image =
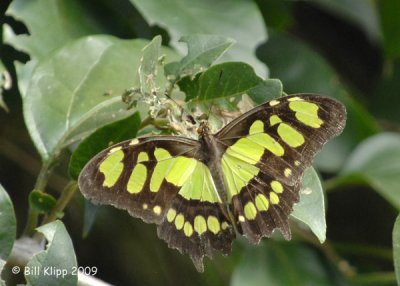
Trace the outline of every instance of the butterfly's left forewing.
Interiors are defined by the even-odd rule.
[[[79,186],[85,197],[96,203],[113,205],[118,208],[126,210],[133,216],[142,218],[144,221],[158,224],[158,235],[167,242],[169,246],[189,255],[199,271],[203,270],[202,259],[204,255],[212,256],[215,250],[228,254],[230,250],[234,234],[230,220],[222,210],[221,201],[215,188],[210,171],[201,161],[201,154],[198,141],[180,137],[166,136],[157,136],[134,139],[115,145],[103,151],[93,158],[85,167],[81,173],[79,180]]]

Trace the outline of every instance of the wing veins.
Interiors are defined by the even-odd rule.
[[[272,171],[276,170],[260,160],[255,164],[259,164],[261,168],[260,169],[261,172],[267,175],[274,174],[274,172]],[[291,167],[289,168],[294,169],[296,168],[291,164],[282,158],[283,157],[276,156],[273,157],[278,158],[279,161],[287,167]],[[233,152],[240,155],[246,158],[250,160],[248,161],[253,161],[255,160],[251,158],[247,156],[247,155],[240,152],[238,152],[232,149]],[[235,158],[239,160],[248,164],[250,164],[249,163],[235,156],[232,156]],[[279,175],[280,175],[280,177],[287,181],[287,178],[285,178],[280,174],[276,174]],[[222,142],[220,143],[222,144],[229,147],[230,146]]]

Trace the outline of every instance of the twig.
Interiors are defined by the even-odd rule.
[[[62,212],[73,197],[78,187],[78,186],[76,181],[71,181],[64,189],[58,199],[56,204],[49,214],[45,217],[42,223],[42,225],[49,223],[57,219],[58,215],[58,214]]]
[[[359,274],[354,276],[349,279],[352,283],[352,284],[367,285],[377,285],[388,284],[392,285],[396,284],[396,276],[394,272],[374,272],[370,273],[364,274]]]
[[[45,192],[45,188],[51,173],[52,165],[52,160],[50,157],[48,160],[44,162],[39,173],[34,189],[40,191]],[[39,213],[38,211],[31,207],[29,207],[27,220],[25,228],[23,232],[23,236],[29,236],[33,235],[37,226]]]
[[[294,225],[290,227],[294,232],[306,241],[310,243],[319,249],[325,256],[346,278],[353,277],[356,273],[353,267],[351,267],[349,263],[343,258],[338,254],[330,242],[326,241],[322,244],[318,241],[314,235],[307,230],[302,229]]]

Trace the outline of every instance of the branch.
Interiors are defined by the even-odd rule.
[[[57,219],[59,213],[63,212],[63,211],[72,198],[76,191],[78,187],[77,182],[75,181],[71,181],[64,189],[61,194],[56,204],[49,214],[45,217],[42,223],[42,225],[49,223]]]

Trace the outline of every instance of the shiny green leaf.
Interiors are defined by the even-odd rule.
[[[56,203],[56,199],[52,196],[49,194],[37,190],[33,190],[29,195],[29,203],[30,207],[42,214],[46,214],[50,212],[54,207]]]
[[[185,92],[188,100],[198,103],[212,103],[217,104],[223,108],[234,109],[240,99],[242,94],[246,94],[257,103],[261,103],[267,100],[281,96],[282,92],[282,85],[279,80],[269,79],[264,81],[256,75],[253,68],[246,63],[236,62],[228,62],[212,66],[206,71],[202,73],[193,80],[187,77],[181,80],[178,84],[181,90]]]
[[[400,22],[399,12],[400,10],[400,1],[396,0],[386,0],[384,1],[378,1],[376,2],[380,16],[381,27],[382,31],[385,51],[388,57],[393,58],[400,58],[400,28],[399,30]]]
[[[360,177],[374,188],[374,189],[400,211],[400,193],[399,189],[400,183],[400,135],[396,133],[381,133],[367,139],[359,145],[349,157],[346,162],[338,179],[339,180],[345,180],[349,178],[357,176]]]
[[[27,2],[23,0],[16,0],[11,2],[6,14],[24,23],[29,31],[29,35],[25,34],[14,35],[10,34],[6,35],[5,41],[18,49],[29,53],[31,57],[39,60],[47,57],[49,53],[56,49],[61,47],[69,41],[83,36],[100,32],[90,19],[82,8],[80,1],[72,0],[32,0]],[[46,11],[45,14],[40,12]]]
[[[155,78],[159,75],[158,70],[158,66],[160,65],[159,61],[161,50],[161,40],[162,42],[161,36],[156,36],[150,43],[143,48],[142,52],[142,56],[138,70],[137,77],[137,84],[143,94],[147,93],[149,94],[156,88],[155,83]]]
[[[400,283],[400,215],[399,215],[396,220],[394,226],[392,237],[393,237],[393,253],[394,265],[397,281],[399,285]]]
[[[325,212],[324,195],[320,180],[317,174],[313,168],[308,168],[305,172],[302,182],[302,187],[300,193],[300,199],[299,203],[294,206],[293,213],[290,215],[307,225],[310,229],[317,237],[322,244],[326,238],[326,227]]]
[[[16,238],[16,219],[12,202],[10,198],[5,190],[0,183],[0,274],[5,264],[7,259],[11,252],[14,242]],[[3,282],[0,278],[0,284]]]
[[[73,275],[73,269],[77,267],[77,262],[72,242],[64,225],[61,221],[58,220],[37,228],[38,231],[44,234],[48,242],[47,246],[45,250],[35,255],[28,263],[26,267],[30,269],[36,269],[37,272],[32,271],[26,274],[25,277],[28,283],[33,286],[52,285],[72,286],[77,284],[77,274]],[[48,274],[51,269],[55,270],[52,275]]]
[[[12,1],[6,12],[6,14],[25,24],[29,34],[21,34],[15,35],[8,25],[4,27],[4,42],[12,46],[18,50],[28,53],[30,57],[30,61],[24,65],[16,63],[19,87],[22,96],[25,95],[28,82],[31,74],[38,61],[46,58],[53,51],[61,47],[70,41],[91,34],[97,34],[101,32],[88,15],[83,8],[82,2],[78,0],[34,0],[28,1],[20,0]],[[46,13],[41,12],[46,11]]]
[[[179,44],[179,39],[183,36],[198,34],[207,34],[222,35],[236,40],[236,44],[223,56],[222,61],[241,61],[246,62],[253,66],[259,75],[264,76],[267,74],[265,66],[255,57],[255,50],[259,44],[265,41],[267,37],[265,28],[262,16],[257,6],[254,2],[245,0],[240,0],[233,2],[228,0],[216,1],[211,0],[195,1],[186,0],[180,1],[170,0],[158,1],[136,0],[130,0],[136,7],[150,25],[157,25],[167,30],[171,38],[171,45],[183,54],[184,50],[183,46]]]
[[[400,61],[393,61],[393,63],[390,63],[390,70],[379,82],[373,94],[369,100],[369,105],[371,112],[375,116],[387,124],[392,124],[391,121],[398,123],[400,122],[400,114],[399,110],[400,102],[400,96],[398,96],[398,92],[400,89]]]
[[[136,74],[140,59],[138,55],[148,42],[140,40],[121,40],[107,36],[92,36],[75,41],[40,63],[33,73],[28,89],[28,93],[24,100],[24,113],[25,121],[31,136],[41,156],[45,160],[57,153],[66,146],[81,139],[103,125],[125,117],[132,113],[122,101],[120,96],[124,90],[132,86],[133,79]],[[174,59],[170,51],[163,48],[163,53],[167,54],[167,59]]]
[[[3,92],[6,90],[10,88],[11,88],[11,84],[12,84],[10,76],[8,72],[1,61],[0,62],[0,108],[8,112],[9,111],[7,106],[5,102],[4,103]]]
[[[298,286],[313,285],[331,285],[328,271],[325,269],[320,257],[308,247],[291,242],[268,241],[256,247],[247,247],[241,261],[234,271],[231,282],[231,286],[237,286],[250,285],[254,286],[277,285],[294,285]]]
[[[174,81],[185,76],[192,77],[198,73],[210,67],[212,63],[218,59],[234,42],[233,40],[225,37],[214,35],[191,35],[180,38],[180,42],[186,42],[188,49],[187,55],[178,62],[172,62],[165,66],[166,76],[170,78]]]

